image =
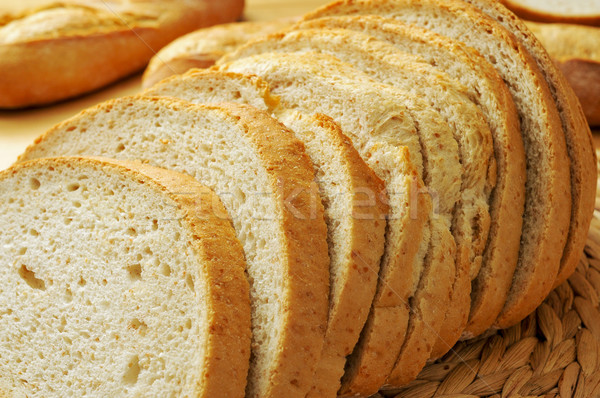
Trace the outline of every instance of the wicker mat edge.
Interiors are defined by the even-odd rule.
[[[600,191],[597,191],[596,206],[583,256],[575,272],[569,280],[554,290],[537,310],[519,324],[493,334],[459,343],[443,359],[424,368],[417,380],[402,388],[380,392],[373,397],[384,398],[465,398],[484,397],[503,398],[514,397],[585,398],[600,397]]]

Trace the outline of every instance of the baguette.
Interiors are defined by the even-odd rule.
[[[327,234],[320,197],[315,186],[313,169],[302,144],[294,137],[292,132],[263,112],[249,106],[232,104],[196,106],[187,102],[165,98],[133,97],[110,101],[83,112],[49,130],[21,156],[21,160],[50,156],[54,154],[111,156],[121,159],[135,159],[189,174],[215,191],[232,217],[233,225],[244,249],[250,286],[252,317],[252,352],[246,397],[304,397],[308,390],[323,344],[328,308],[329,259],[327,249]]]
[[[548,24],[531,22],[525,22],[527,28],[531,31],[544,47],[562,72],[578,98],[588,123],[593,126],[600,126],[600,28],[576,25],[557,23]]]
[[[206,103],[226,101],[247,103],[270,112],[294,132],[305,145],[307,153],[311,158],[324,206],[327,225],[330,261],[330,275],[329,316],[324,346],[315,374],[311,394],[317,394],[322,397],[335,396],[344,371],[345,359],[352,352],[367,318],[375,292],[380,261],[385,240],[385,218],[388,212],[387,199],[383,183],[366,164],[336,123],[328,117],[321,114],[309,115],[283,108],[278,98],[271,95],[267,83],[257,77],[213,70],[204,71],[194,70],[180,76],[174,76],[161,82],[145,91],[145,95],[172,96],[196,103]]]
[[[216,2],[208,0],[186,0],[164,1],[157,0],[125,1],[80,0],[56,3],[14,15],[0,15],[0,108],[18,108],[51,103],[76,96],[102,87],[143,68],[150,58],[162,47],[177,37],[200,27],[231,21],[239,17],[243,10],[243,0],[227,0]]]
[[[193,32],[179,38],[166,46],[153,56],[144,72],[142,79],[142,87],[148,88],[165,78],[175,74],[182,74],[191,68],[208,68],[224,55],[253,38],[261,35],[284,29],[292,23],[292,19],[277,20],[262,22],[242,22],[226,24],[202,29]]]
[[[87,158],[54,158],[22,163],[0,173],[0,200],[3,204],[0,219],[3,229],[0,262],[1,287],[0,386],[13,396],[38,396],[135,395],[146,396],[243,397],[250,354],[250,305],[243,250],[223,206],[215,194],[189,176],[136,163]]]

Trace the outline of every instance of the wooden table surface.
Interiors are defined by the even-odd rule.
[[[8,167],[33,139],[55,124],[71,116],[88,107],[108,99],[126,95],[137,94],[141,89],[141,74],[137,74],[99,91],[71,100],[47,107],[15,111],[0,111],[0,170]],[[288,17],[302,14],[329,2],[329,0],[246,0],[245,20],[267,20],[282,17]],[[50,2],[49,0],[21,0],[17,2],[10,0],[0,0],[0,12],[11,11],[20,8],[38,5]],[[596,146],[600,148],[600,135],[595,135]]]

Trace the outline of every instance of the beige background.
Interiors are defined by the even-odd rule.
[[[47,107],[17,111],[0,111],[0,169],[7,168],[33,139],[53,125],[71,116],[88,107],[108,99],[138,93],[141,89],[141,75],[137,74],[104,89],[82,97]],[[328,2],[328,0],[246,0],[245,20],[265,20],[302,14]],[[51,2],[51,0],[0,0],[0,12],[14,11],[23,8]],[[600,146],[600,136],[595,136],[596,146]]]
[[[141,74],[137,74],[104,89],[79,98],[43,108],[30,109],[17,111],[0,111],[0,169],[4,169],[14,162],[16,158],[30,142],[53,125],[71,116],[88,107],[108,99],[138,93],[141,89]],[[327,0],[246,0],[245,20],[265,20],[302,14],[328,2]],[[52,0],[0,0],[0,12],[9,12],[32,6],[48,3]]]

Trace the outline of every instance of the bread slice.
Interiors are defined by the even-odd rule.
[[[0,15],[0,108],[16,108],[51,103],[85,93],[104,86],[143,68],[153,55],[162,47],[179,36],[199,28],[235,20],[242,14],[244,4],[243,0],[225,0],[217,2],[209,0],[176,0],[167,2],[155,0],[133,1],[115,1],[75,0],[56,2],[48,1],[46,5],[14,15]]]
[[[562,73],[558,69],[544,48],[523,23],[505,8],[492,2],[469,0],[469,2],[477,6],[513,33],[526,50],[531,54],[541,71],[548,85],[559,110],[562,126],[565,133],[567,148],[570,159],[571,191],[572,203],[567,242],[562,255],[561,263],[558,275],[554,283],[554,287],[559,286],[574,272],[582,254],[593,213],[596,191],[597,174],[596,159],[592,137],[577,97]]]
[[[243,250],[223,206],[216,195],[189,176],[140,164],[96,158],[53,158],[22,163],[0,173],[0,201],[4,204],[0,216],[3,229],[0,248],[1,302],[0,374],[4,382],[19,380],[3,387],[14,396],[36,396],[135,395],[146,396],[243,397],[250,354],[250,305]]]
[[[20,160],[50,156],[54,154],[111,156],[121,159],[138,159],[144,162],[187,173],[217,192],[231,216],[238,237],[242,243],[246,257],[252,309],[252,354],[246,393],[248,397],[304,396],[310,387],[311,379],[322,347],[327,318],[329,267],[327,248],[327,234],[321,202],[315,185],[312,165],[304,152],[303,146],[290,131],[263,112],[249,106],[230,104],[200,106],[172,99],[135,97],[119,99],[98,105],[56,126],[43,135],[21,156]]]
[[[352,0],[340,0],[311,13],[307,18],[345,14],[375,14],[390,17],[421,26],[463,42],[480,52],[497,70],[509,87],[519,114],[526,153],[527,171],[525,206],[519,260],[504,308],[495,323],[496,327],[505,327],[517,323],[539,305],[550,291],[557,275],[564,246],[566,241],[570,216],[571,202],[569,170],[569,161],[566,151],[565,139],[557,109],[547,85],[533,58],[511,33],[474,7],[463,2],[452,0]],[[445,346],[433,351],[446,351],[449,347]]]
[[[150,61],[142,77],[142,87],[148,88],[165,78],[175,74],[182,74],[191,68],[207,68],[211,66],[226,53],[235,49],[256,36],[270,33],[287,28],[292,24],[293,19],[281,19],[280,20],[253,22],[238,22],[214,26],[198,30],[181,37],[175,40],[160,50]]]
[[[145,91],[145,95],[157,95],[178,97],[194,103],[227,102],[243,102],[274,113],[278,119],[295,132],[296,137],[305,143],[306,151],[313,163],[316,179],[323,202],[328,232],[328,241],[330,261],[330,282],[329,317],[323,350],[313,380],[313,392],[322,396],[335,396],[344,371],[345,359],[352,351],[367,318],[375,292],[380,261],[385,240],[385,220],[388,210],[384,184],[365,163],[336,123],[328,117],[321,114],[309,115],[283,108],[279,104],[279,98],[272,96],[267,83],[258,77],[214,70],[204,71],[197,70],[165,80]]]
[[[600,50],[600,28],[570,24],[556,23],[547,23],[525,22],[526,26],[535,36],[547,51],[554,62],[560,69],[579,100],[589,126],[600,126]]]
[[[400,51],[395,47],[364,34],[347,30],[306,29],[287,33],[272,34],[249,43],[223,58],[220,62],[269,51],[317,51],[331,54],[380,81],[402,90],[393,92],[398,101],[406,106],[416,123],[423,155],[423,173],[426,184],[437,196],[439,207],[436,212],[447,220],[447,229],[451,226],[458,247],[457,278],[452,301],[443,330],[438,337],[451,346],[458,340],[467,322],[470,304],[469,266],[478,268],[485,245],[490,222],[488,208],[489,194],[495,186],[496,168],[493,152],[491,133],[481,113],[457,82],[423,62],[419,58]],[[429,350],[421,347],[403,359],[414,366],[412,373],[406,365],[397,365],[398,372],[388,379],[390,383],[400,385],[413,379],[428,358]],[[411,323],[409,335],[423,343],[424,347],[431,345],[423,331],[413,328]],[[404,344],[406,349],[418,347],[409,336]],[[460,197],[458,191],[461,175],[463,176]],[[450,141],[459,143],[458,148],[450,145]],[[460,153],[460,164],[456,158],[456,152]],[[445,124],[452,126],[451,131]],[[455,163],[449,163],[453,157]],[[394,350],[388,350],[390,356]]]
[[[541,22],[560,22],[591,25],[600,25],[600,3],[596,0],[581,0],[575,1],[553,0],[501,0],[502,3],[520,17],[529,20]]]
[[[490,211],[491,225],[480,271],[472,281],[470,318],[462,337],[473,337],[482,333],[491,326],[504,305],[518,258],[523,209],[525,194],[525,155],[515,106],[509,91],[494,68],[477,52],[464,44],[419,27],[405,24],[400,21],[373,15],[351,16],[327,17],[304,21],[296,28],[341,28],[359,31],[390,43],[402,50],[418,55],[436,68],[445,72],[464,86],[470,99],[476,103],[484,115],[492,133],[497,167],[496,185],[490,196]],[[472,266],[472,278],[478,268]]]
[[[298,53],[266,53],[237,60],[220,66],[225,70],[258,74],[270,83],[273,91],[288,107],[326,113],[338,121],[363,157],[386,182],[391,205],[387,239],[378,289],[370,315],[357,346],[348,360],[340,393],[370,395],[384,383],[388,372],[394,364],[404,338],[404,328],[409,315],[404,307],[410,305],[412,311],[418,314],[418,320],[439,330],[443,316],[442,306],[447,305],[454,272],[454,245],[446,239],[440,242],[439,232],[428,223],[424,230],[425,236],[422,240],[414,233],[407,233],[421,216],[427,222],[427,214],[420,216],[421,210],[406,219],[409,206],[401,202],[402,196],[410,188],[417,199],[408,204],[414,209],[428,209],[424,203],[415,208],[414,203],[422,198],[410,183],[399,187],[397,179],[409,174],[406,167],[395,166],[395,153],[391,150],[406,142],[416,151],[420,151],[419,145],[410,139],[412,126],[406,124],[406,113],[391,88],[373,80],[330,55],[308,52]],[[437,290],[429,293],[438,300],[423,300],[422,282],[432,270],[439,273],[441,280]],[[444,249],[447,256],[438,261],[428,262],[430,247]],[[429,303],[440,304],[437,308],[427,307]],[[404,241],[410,237],[411,243]],[[414,250],[409,258],[410,250]]]

